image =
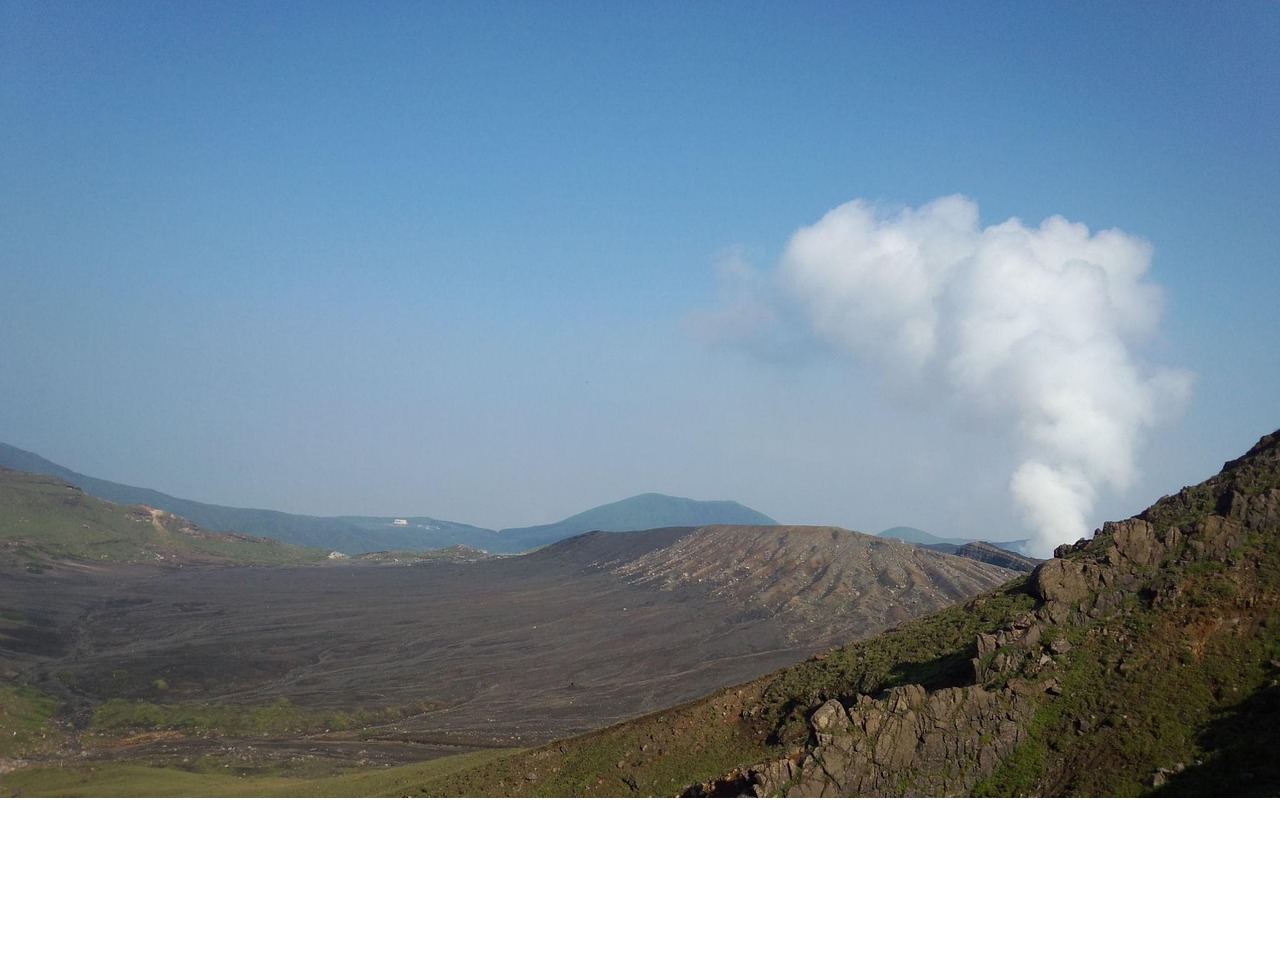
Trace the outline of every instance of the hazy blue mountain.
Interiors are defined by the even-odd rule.
[[[1001,542],[939,537],[917,528],[906,526],[897,526],[880,532],[877,536],[888,539],[896,539],[907,543],[938,548],[944,548],[948,546],[960,547],[975,542],[986,542],[1003,550],[1026,555],[1026,539]],[[954,554],[955,550],[944,550]]]
[[[621,532],[673,527],[688,527],[725,524],[740,525],[778,525],[772,518],[732,501],[704,501],[647,493],[588,510],[552,524],[532,527],[503,529],[498,533],[523,550],[594,530]]]
[[[896,539],[904,542],[921,545],[930,545],[940,543],[949,543],[959,545],[969,541],[954,539],[950,539],[938,537],[917,528],[905,526],[898,526],[880,532],[877,536],[887,539]]]
[[[592,530],[621,531],[713,524],[775,525],[771,518],[731,501],[700,501],[648,493],[586,511],[553,524],[496,531],[425,516],[409,517],[318,517],[266,510],[220,506],[179,498],[152,489],[126,485],[83,475],[24,450],[0,442],[0,467],[59,477],[102,499],[129,505],[142,503],[183,516],[205,529],[218,532],[234,531],[272,538],[283,542],[353,554],[377,551],[434,549],[460,544],[497,553],[519,552]]]

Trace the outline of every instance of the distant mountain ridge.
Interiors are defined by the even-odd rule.
[[[497,534],[525,550],[591,531],[626,532],[671,527],[696,527],[710,525],[777,526],[776,520],[733,501],[701,501],[652,493],[647,493],[588,510],[553,524],[522,528],[503,529]]]
[[[620,532],[678,526],[696,526],[712,524],[777,525],[774,519],[733,501],[702,501],[649,493],[591,509],[552,524],[492,530],[426,516],[380,517],[343,516],[319,517],[269,510],[221,506],[175,497],[153,489],[131,486],[84,475],[19,448],[0,442],[0,466],[23,472],[48,475],[63,479],[100,498],[125,505],[144,504],[181,516],[209,531],[245,533],[301,546],[322,548],[350,554],[400,550],[427,550],[462,545],[495,553],[517,553],[593,530]]]
[[[963,547],[972,543],[986,543],[1001,550],[1028,556],[1025,551],[1028,539],[1001,542],[976,539],[942,538],[914,527],[898,526],[879,532],[878,537],[900,540],[907,543],[928,547],[950,553],[956,552],[953,548]]]

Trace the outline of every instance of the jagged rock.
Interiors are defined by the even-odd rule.
[[[1085,572],[1085,565],[1078,561],[1056,558],[1044,562],[1035,569],[1028,580],[1028,590],[1041,601],[1048,603],[1058,602],[1066,604],[1076,603],[1085,598],[1090,591],[1090,584]]]
[[[847,727],[849,722],[849,718],[842,704],[837,699],[830,699],[815,711],[810,720],[810,724],[815,732],[822,733],[834,726]]]
[[[1247,495],[1236,489],[1230,492],[1227,507],[1227,515],[1249,529],[1264,532],[1273,531],[1280,527],[1280,490],[1272,489],[1253,495]]]
[[[1241,524],[1227,517],[1211,515],[1195,524],[1187,539],[1187,548],[1194,560],[1226,560],[1234,549],[1242,543],[1246,536],[1246,530]]]
[[[1146,520],[1137,517],[1121,522],[1104,524],[1103,533],[1110,533],[1113,541],[1107,551],[1108,561],[1114,566],[1126,564],[1146,566],[1158,561],[1163,552],[1163,545],[1156,536],[1154,526]]]
[[[764,797],[776,795],[782,792],[796,776],[799,767],[792,758],[780,758],[758,766],[748,771],[746,778],[750,785],[750,792],[757,797]]]
[[[892,689],[881,700],[860,695],[848,712],[836,699],[825,702],[810,719],[814,745],[800,762],[775,760],[750,769],[745,776],[754,795],[824,796],[877,795],[958,795],[991,772],[1025,736],[1025,726],[1034,712],[1034,695],[1040,688],[1010,684],[997,693],[978,686],[953,687],[931,692],[916,684]]]

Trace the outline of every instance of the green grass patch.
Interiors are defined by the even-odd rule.
[[[63,741],[64,735],[52,719],[61,706],[57,700],[33,688],[4,683],[0,687],[0,757],[17,757],[53,749]]]
[[[213,704],[193,702],[164,704],[135,700],[111,699],[95,708],[88,725],[89,731],[100,735],[122,735],[140,732],[171,731],[203,736],[279,737],[361,729],[391,723],[432,710],[436,706],[428,703],[362,709],[353,711],[316,711],[296,706],[284,697],[272,703],[260,705]]]
[[[136,763],[105,763],[21,768],[0,779],[0,796],[11,797],[347,797],[351,798],[408,796],[416,794],[421,788],[452,777],[514,751],[488,750],[387,768],[312,777],[251,775],[231,769],[219,769],[206,763],[193,770]]]
[[[419,795],[466,797],[505,796],[552,797],[674,797],[692,784],[714,779],[739,766],[745,767],[776,755],[777,750],[766,745],[742,724],[723,691],[701,701],[524,752],[420,786]]]

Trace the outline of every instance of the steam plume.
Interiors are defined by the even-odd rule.
[[[1146,277],[1152,251],[1147,242],[1114,229],[1091,233],[1086,226],[1055,216],[1032,228],[1015,219],[982,229],[976,203],[959,195],[940,198],[919,208],[884,213],[860,199],[843,205],[791,236],[775,274],[780,294],[793,300],[819,337],[880,365],[888,386],[930,392],[963,418],[1005,431],[1022,461],[1008,484],[1019,513],[1035,532],[1028,550],[1039,557],[1089,532],[1091,509],[1104,486],[1120,491],[1136,479],[1135,457],[1142,433],[1183,403],[1191,384],[1189,372],[1167,369],[1143,370],[1131,352],[1156,328],[1162,309],[1162,291]]]

